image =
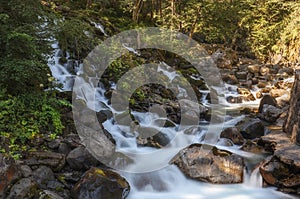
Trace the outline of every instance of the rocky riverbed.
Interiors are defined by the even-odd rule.
[[[282,127],[291,111],[289,100],[296,94],[292,89],[294,78],[294,68],[280,64],[263,64],[256,60],[242,57],[232,50],[222,47],[213,46],[205,46],[219,68],[226,88],[225,96],[227,101],[225,106],[236,104],[234,115],[228,115],[229,119],[244,115],[240,121],[230,127],[225,127],[221,133],[217,148],[213,146],[208,154],[203,153],[201,140],[181,150],[172,159],[169,163],[175,165],[188,177],[203,182],[218,184],[242,183],[244,179],[245,169],[251,171],[258,168],[264,182],[262,186],[276,186],[279,191],[300,196],[300,163],[299,146],[290,137],[292,133],[284,131]],[[130,192],[130,185],[125,178],[121,176],[119,172],[108,167],[95,158],[83,145],[74,125],[72,110],[65,110],[64,119],[66,128],[64,134],[56,139],[44,138],[33,141],[31,150],[25,151],[21,159],[15,160],[2,154],[0,156],[0,198],[38,198],[42,199],[51,198],[55,199],[66,198],[126,198]],[[160,104],[167,112],[167,122],[164,127],[176,127],[182,117],[192,121],[199,118],[194,112],[180,113],[178,102],[169,90],[156,85],[143,87],[144,96],[136,94],[132,99],[131,108],[135,111],[148,112],[151,104]],[[209,122],[211,114],[210,109],[206,104],[210,102],[210,96],[213,92],[208,93],[207,87],[201,78],[190,78],[197,74],[191,68],[184,65],[177,68],[194,82],[193,84],[199,99],[203,100],[203,104],[184,104],[189,107],[199,106],[200,110],[200,118],[201,122]],[[141,136],[136,138],[136,143],[140,147],[164,148],[169,142],[171,138],[159,133],[145,139]],[[236,153],[237,150],[263,155],[264,159],[253,163]],[[96,113],[101,127],[105,129],[105,122],[113,117],[112,112],[107,110]],[[110,142],[107,146],[112,143],[117,144],[114,137],[108,131],[106,135]],[[105,95],[108,99],[113,92],[107,83]],[[71,102],[71,93],[61,93],[64,97],[68,96]],[[139,130],[150,132],[151,128]],[[294,107],[299,104],[293,103]]]

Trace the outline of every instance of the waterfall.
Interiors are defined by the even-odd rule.
[[[53,56],[48,59],[48,65],[51,71],[52,75],[55,79],[57,84],[60,84],[57,88],[58,90],[63,91],[71,91],[73,86],[74,82],[75,73],[79,72],[81,67],[82,67],[82,63],[80,65],[78,60],[70,60],[69,57],[68,53],[66,57],[67,62],[63,64],[59,62],[62,57],[63,59],[63,54],[57,42],[55,40],[54,42],[51,46],[53,49]],[[61,88],[59,87],[62,86]]]
[[[177,199],[205,199],[209,198],[224,199],[259,199],[270,198],[274,199],[293,198],[277,192],[271,189],[264,189],[262,188],[249,186],[248,183],[228,185],[216,185],[205,183],[199,182],[186,178],[176,166],[171,165],[167,167],[158,171],[142,174],[136,174],[122,173],[126,178],[129,182],[131,186],[131,192],[129,195],[128,199],[138,199],[142,198],[147,199],[164,199],[168,198]]]
[[[195,129],[196,135],[192,136],[184,135],[183,131],[188,130],[188,127],[182,127],[182,129],[178,129],[178,124],[174,127],[162,128],[153,121],[165,118],[153,113],[142,113],[133,111],[131,114],[135,117],[143,128],[150,128],[157,129],[164,134],[174,138],[170,146],[163,149],[163,150],[150,147],[141,147],[137,145],[135,136],[125,132],[120,127],[116,125],[114,118],[106,120],[103,124],[104,128],[111,133],[116,142],[117,151],[128,154],[132,153],[137,154],[137,158],[135,159],[135,163],[124,171],[117,171],[127,179],[131,186],[131,191],[127,199],[138,199],[142,198],[147,199],[164,199],[168,198],[177,199],[205,199],[209,198],[232,199],[239,199],[292,198],[269,188],[262,188],[262,179],[257,168],[253,171],[251,175],[245,177],[245,181],[241,184],[223,185],[216,185],[201,182],[187,178],[175,165],[169,165],[168,162],[184,147],[196,142],[201,143],[209,125],[201,125],[200,129]],[[57,42],[52,45],[54,49],[54,57],[50,58],[48,63],[53,76],[62,85],[61,91],[68,91],[72,90],[74,78],[76,73],[80,72],[81,64],[78,64],[72,73],[66,64],[58,63],[61,57],[59,48]],[[91,103],[89,107],[95,111],[104,110],[112,111],[115,117],[122,114],[111,107],[104,96],[104,90],[101,86],[96,88],[91,88],[96,100],[101,102],[90,101],[88,96],[84,100]],[[170,72],[167,66],[157,68],[161,73],[171,80],[180,75],[173,71]],[[245,116],[239,116],[237,117],[230,117],[226,119],[224,127],[233,126]],[[252,157],[249,153],[240,151],[235,145],[234,147],[222,147],[243,156]],[[228,110],[233,110],[245,105],[241,105],[237,104],[233,105],[223,101]],[[146,154],[153,153],[150,159]],[[103,27],[99,26],[99,29],[104,31]],[[147,170],[149,172],[138,172]],[[203,91],[206,95],[208,91]],[[253,105],[257,105],[256,101]]]
[[[246,175],[245,180],[245,184],[249,185],[251,187],[255,187],[259,188],[262,187],[263,183],[263,181],[262,177],[259,172],[259,167],[256,168],[252,171],[250,175]]]

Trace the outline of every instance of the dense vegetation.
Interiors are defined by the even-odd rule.
[[[13,1],[1,1],[0,6],[1,13],[0,16],[0,44],[1,42],[0,55],[0,83],[1,87],[0,92],[0,134],[2,139],[1,152],[10,152],[13,156],[18,157],[21,151],[27,149],[27,144],[24,144],[29,140],[35,140],[43,136],[54,137],[62,132],[63,126],[61,121],[59,108],[68,102],[56,99],[49,68],[47,64],[47,55],[51,53],[49,42],[50,35],[47,29],[49,28],[51,19],[47,12],[44,11],[42,6],[38,1],[30,0],[26,1],[16,0]]]
[[[18,154],[20,144],[26,148],[25,143],[30,140],[45,136],[52,138],[61,133],[63,128],[60,111],[62,106],[69,106],[68,102],[62,100],[57,97],[54,84],[47,65],[47,60],[51,53],[51,39],[57,39],[62,50],[78,60],[83,59],[91,49],[107,37],[93,27],[92,22],[97,21],[104,25],[108,35],[112,35],[124,30],[140,26],[154,26],[163,27],[182,32],[202,43],[211,43],[221,44],[255,57],[263,61],[276,62],[278,55],[283,63],[299,61],[300,31],[300,2],[291,0],[264,0],[260,1],[252,0],[172,0],[168,1],[156,0],[56,0],[13,0],[7,1],[1,0],[0,5],[0,71],[0,133],[4,147],[2,151]],[[119,65],[123,68],[128,68],[121,63],[114,65]],[[119,69],[113,68],[112,71],[119,73]]]

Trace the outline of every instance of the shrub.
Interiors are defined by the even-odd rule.
[[[64,106],[71,106],[65,101],[58,100],[53,96],[49,96],[49,93],[35,94],[27,94],[16,96],[7,95],[3,89],[0,93],[0,135],[4,143],[1,144],[2,148],[5,152],[10,153],[16,157],[20,155],[24,147],[28,146],[28,141],[38,138],[42,138],[47,137],[54,138],[61,133],[64,127],[61,121],[60,109]]]

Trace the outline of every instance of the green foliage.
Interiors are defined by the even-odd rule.
[[[51,138],[54,138],[61,133],[64,127],[61,122],[59,110],[67,105],[69,106],[69,102],[58,100],[52,96],[47,93],[37,94],[26,94],[18,96],[7,95],[3,89],[0,93],[0,136],[6,140],[7,140],[6,144],[8,145],[7,152],[15,154],[19,154],[22,150],[20,150],[24,145],[26,148],[28,141],[29,141],[39,137],[43,137],[47,136]]]
[[[78,59],[82,59],[86,57],[89,52],[93,49],[99,40],[96,39],[95,35],[94,30],[90,24],[76,18],[72,18],[70,19],[62,20],[58,25],[58,32],[56,33],[56,37],[58,40],[61,49],[65,51],[65,52],[69,52],[71,56]]]
[[[124,0],[120,2],[128,6],[123,6],[126,12],[130,12],[135,20],[140,23],[144,21],[154,21],[156,25],[179,31],[188,34],[195,39],[201,42],[210,43],[224,43],[237,49],[246,50],[251,50],[257,57],[267,61],[273,53],[281,53],[286,60],[294,60],[298,59],[299,34],[299,13],[300,3],[292,0],[264,0],[260,1],[254,0],[196,0],[144,1],[138,0],[134,1],[130,0]]]
[[[0,61],[0,71],[1,69],[0,78],[0,85],[5,88],[6,88],[9,93],[15,95],[31,92],[37,92],[41,91],[48,82],[47,76],[48,70],[42,62],[37,60],[21,59],[20,60],[10,58],[12,59],[7,59]]]
[[[246,9],[246,14],[242,21],[243,26],[248,29],[249,35],[248,39],[248,44],[251,48],[254,53],[259,57],[265,60],[270,54],[271,49],[275,45],[278,40],[280,36],[281,31],[285,28],[285,20],[289,15],[291,11],[290,6],[283,0],[265,0],[263,1],[249,1],[249,7],[247,11]]]
[[[48,39],[49,35],[45,33],[47,29],[47,15],[42,8],[40,2],[33,0],[14,0],[10,1],[0,1],[0,44],[2,47],[0,50],[0,86],[6,89],[9,94],[17,95],[30,92],[39,92],[48,86],[47,78],[47,74],[49,71],[46,60],[46,55],[49,51]]]
[[[35,45],[34,44],[34,38],[31,36],[25,33],[21,33],[12,31],[7,36],[7,44],[6,42],[7,48],[7,56],[19,59],[31,59],[35,57],[32,57],[37,55],[37,50]]]
[[[146,98],[145,95],[144,90],[143,92],[142,88],[139,88],[133,93],[133,97],[139,101],[141,101],[145,99]]]
[[[144,2],[138,5],[142,5],[139,12],[139,17],[140,21],[154,21],[156,25],[183,32],[192,36],[195,34],[202,36],[198,38],[201,42],[218,43],[230,43],[234,37],[234,35],[239,27],[239,21],[243,16],[243,12],[240,12],[244,9],[245,5],[243,1],[237,0],[226,1],[198,0],[182,0],[176,1],[173,0],[169,1],[159,1],[150,3],[150,1]],[[135,9],[126,9],[134,14]],[[127,5],[134,4],[130,0]]]
[[[103,77],[106,77],[104,78],[110,80],[108,81],[116,82],[129,70],[135,67],[145,63],[145,60],[141,58],[137,58],[133,55],[130,53],[128,53],[115,60],[108,66],[103,75]],[[128,87],[128,85],[121,85],[123,88]]]
[[[289,62],[293,62],[295,63],[300,61],[300,8],[300,2],[290,2],[290,8],[292,11],[288,18],[287,18],[285,22],[286,26],[284,28],[280,33],[280,38],[277,42],[272,48],[275,54],[279,54],[283,57],[283,61]]]

